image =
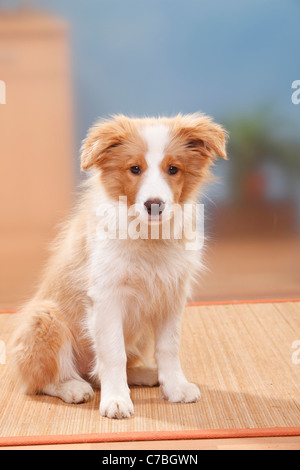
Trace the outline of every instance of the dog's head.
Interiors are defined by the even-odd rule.
[[[119,115],[110,120],[102,121],[92,127],[82,147],[81,168],[86,170],[92,167],[100,171],[101,179],[107,193],[111,199],[118,201],[120,196],[126,196],[128,206],[136,206],[142,220],[146,221],[161,220],[163,214],[171,214],[173,204],[182,204],[196,199],[199,188],[208,178],[210,166],[216,157],[226,158],[226,133],[221,126],[213,122],[211,118],[200,114],[192,115],[179,115],[173,118],[133,119]]]

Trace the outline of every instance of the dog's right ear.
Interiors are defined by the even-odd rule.
[[[111,153],[111,151],[121,145],[124,141],[128,131],[130,120],[124,116],[120,115],[110,120],[103,120],[95,124],[89,131],[87,137],[83,142],[81,149],[81,170],[87,170],[94,166],[101,168],[102,163],[108,158]]]

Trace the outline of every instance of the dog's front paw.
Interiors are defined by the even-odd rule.
[[[134,413],[134,409],[133,404],[130,398],[120,396],[118,397],[111,397],[107,399],[103,398],[100,404],[100,412],[101,416],[106,417],[113,419],[121,419],[130,418]]]
[[[170,385],[167,388],[166,386],[162,388],[164,398],[173,403],[190,403],[197,402],[201,398],[201,394],[199,389],[197,385],[187,382],[182,383]]]

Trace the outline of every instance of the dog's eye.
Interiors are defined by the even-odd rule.
[[[135,175],[140,175],[141,171],[141,170],[139,166],[134,166],[130,168],[131,173]]]
[[[174,175],[178,173],[179,169],[177,167],[171,166],[170,166],[168,170],[169,175]]]

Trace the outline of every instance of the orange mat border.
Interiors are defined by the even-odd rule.
[[[215,306],[230,305],[256,304],[281,303],[287,303],[294,302],[292,303],[300,302],[300,298],[294,298],[290,299],[288,298],[286,299],[269,299],[247,300],[239,300],[217,301],[209,301],[191,302],[187,303],[187,307],[200,306],[210,306],[217,305]],[[20,310],[16,309],[0,309],[0,314],[16,313]]]
[[[210,306],[217,305],[215,306],[229,305],[233,305],[254,304],[258,304],[279,303],[287,303],[294,302],[292,303],[300,302],[300,298],[294,298],[290,299],[289,298],[285,299],[269,299],[247,300],[241,300],[215,301],[211,301],[191,302],[187,303],[187,306],[191,307],[192,306]]]
[[[19,311],[16,309],[7,309],[5,310],[0,310],[0,314],[5,314],[16,313]]]
[[[300,436],[300,427],[295,427],[275,428],[232,429],[224,430],[197,430],[187,431],[129,432],[95,434],[61,435],[9,437],[0,438],[0,447],[24,446],[47,445],[59,445],[74,444],[97,443],[130,442],[153,441],[176,440],[195,440],[214,439],[237,438],[277,437]]]

